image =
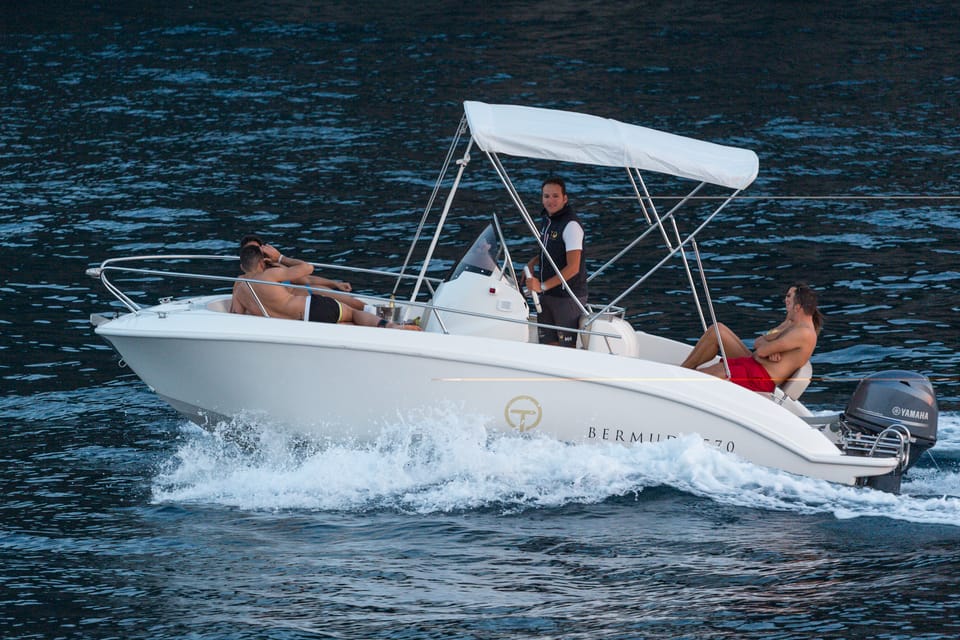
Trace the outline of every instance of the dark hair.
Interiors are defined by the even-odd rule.
[[[541,190],[549,184],[553,184],[559,186],[561,189],[562,194],[566,196],[567,194],[566,186],[564,181],[561,177],[552,176],[543,181],[541,186]]]
[[[264,257],[259,245],[250,244],[250,245],[243,247],[240,252],[240,259],[241,267],[244,273],[248,273],[256,268],[259,262]]]
[[[797,282],[790,286],[794,291],[794,303],[800,305],[804,312],[812,317],[816,332],[819,334],[823,324],[824,318],[823,314],[818,310],[818,298],[817,294],[810,286],[803,282]]]
[[[261,238],[257,235],[253,234],[248,234],[243,236],[240,242],[240,249],[242,250],[248,243],[252,242],[256,242],[257,244],[262,246],[264,243]]]

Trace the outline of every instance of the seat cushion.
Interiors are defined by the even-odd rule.
[[[794,400],[798,400],[809,384],[812,376],[812,366],[809,361],[799,369],[780,385],[780,389],[789,397]]]

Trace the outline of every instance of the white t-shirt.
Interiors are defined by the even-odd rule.
[[[566,251],[583,250],[584,232],[582,226],[577,222],[573,221],[566,225],[563,234],[563,238]]]

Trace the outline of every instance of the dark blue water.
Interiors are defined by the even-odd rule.
[[[636,7],[576,1],[538,5],[434,3],[423,9],[378,2],[338,4],[230,2],[3,4],[0,13],[0,289],[0,637],[25,638],[955,638],[960,632],[960,331],[960,267],[958,11],[952,3],[878,3],[815,7],[802,3],[676,4]],[[863,375],[892,367],[921,371],[933,380],[941,402],[940,442],[895,496],[840,487],[748,465],[687,440],[629,450],[491,436],[479,420],[444,406],[388,424],[383,439],[370,448],[318,447],[260,429],[238,444],[230,424],[213,434],[187,424],[150,393],[91,332],[87,315],[110,308],[111,297],[83,271],[116,253],[232,252],[240,234],[258,230],[294,256],[380,268],[401,260],[467,99],[580,110],[757,151],[761,176],[745,195],[757,197],[728,209],[701,241],[721,319],[745,332],[777,322],[785,285],[806,278],[819,290],[828,321],[814,357],[815,379],[803,400],[815,410],[837,410]],[[607,179],[574,172],[570,179],[594,248],[614,244],[636,219],[619,213]],[[673,288],[629,300],[631,320],[645,330],[693,339],[698,321]],[[516,175],[532,206],[542,167],[518,164]],[[492,177],[465,185],[484,216]]]

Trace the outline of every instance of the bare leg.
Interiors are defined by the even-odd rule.
[[[681,366],[687,368],[695,369],[720,354],[717,337],[717,329],[712,325],[702,336],[684,361]],[[720,323],[717,325],[726,355],[731,358],[744,357],[751,355],[750,351],[738,336],[724,324]]]
[[[705,373],[720,378],[724,379],[728,379],[726,369],[723,362],[719,362],[699,370]]]
[[[365,311],[355,309],[347,305],[341,304],[341,322],[346,323],[351,323],[363,326],[368,326],[375,327],[379,325],[379,318],[375,315]],[[423,330],[418,325],[398,325],[391,322],[386,325],[389,328],[393,328],[417,331]]]
[[[362,311],[365,305],[362,301],[345,293],[338,293],[331,291],[323,291],[316,294],[334,299],[346,306]],[[298,295],[307,296],[312,294],[312,291],[301,287],[294,287],[290,289],[294,295]],[[313,285],[318,287],[321,285]]]

